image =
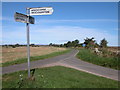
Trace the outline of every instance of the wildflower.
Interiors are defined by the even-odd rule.
[[[42,78],[45,76],[41,75]]]
[[[22,80],[24,79],[22,78],[23,76],[21,73],[19,76],[21,81]]]

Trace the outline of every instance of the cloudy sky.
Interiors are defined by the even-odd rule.
[[[77,39],[82,43],[86,37],[90,37],[88,38],[94,37],[98,44],[104,37],[109,43],[107,44],[110,46],[117,46],[118,44],[118,3],[114,2],[88,2],[77,2],[73,3],[67,2],[44,2],[46,3],[38,2],[26,2],[28,3],[22,2],[24,3],[16,2],[17,3],[9,2],[3,2],[2,5],[2,17],[0,17],[0,20],[2,20],[2,29],[3,35],[2,33],[3,44],[15,44],[17,43],[22,44],[26,44],[26,25],[25,23],[17,22],[14,20],[14,13],[17,12],[21,13],[26,14],[26,8],[29,7],[49,7],[49,6],[53,7],[54,11],[52,15],[37,16],[33,16],[35,19],[35,24],[30,24],[30,43],[41,44],[46,44],[53,43],[60,44]]]

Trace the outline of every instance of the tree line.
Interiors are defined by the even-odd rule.
[[[50,43],[49,46],[61,47],[68,47],[66,48],[73,47],[84,47],[89,48],[102,47],[107,47],[108,42],[107,41],[105,38],[100,41],[100,44],[97,43],[94,37],[90,38],[88,38],[84,39],[84,42],[83,43],[79,43],[81,42],[77,39],[73,41],[68,41],[67,43],[61,44],[56,44]],[[12,47],[13,48],[26,46],[28,45],[17,44],[19,43],[13,45],[13,44],[6,45],[8,44],[5,45],[2,45],[2,47]],[[40,45],[30,44],[31,47],[36,47],[43,46],[47,46],[49,45]]]
[[[10,47],[14,48],[19,47],[23,47],[28,45],[18,44],[19,43],[15,44],[9,44],[1,45],[2,47],[6,47],[6,48]],[[47,45],[42,45],[30,44],[31,47],[36,47],[45,46],[49,46]]]
[[[104,48],[102,47],[107,47],[108,42],[107,41],[105,38],[100,41],[100,44],[97,43],[94,37],[90,38],[88,38],[84,39],[84,42],[83,43],[79,43],[81,42],[77,39],[73,41],[68,41],[67,43],[61,44],[54,44],[50,43],[49,46],[62,47],[81,47],[92,48],[99,47]]]

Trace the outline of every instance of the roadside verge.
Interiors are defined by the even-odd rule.
[[[57,52],[51,53],[46,55],[38,56],[32,56],[30,57],[30,61],[34,61],[41,60],[53,57],[67,53],[71,51],[71,49],[66,49],[68,50]],[[11,61],[3,63],[0,65],[3,67],[11,65],[19,64],[28,62],[27,61],[27,58],[21,58],[14,61]]]

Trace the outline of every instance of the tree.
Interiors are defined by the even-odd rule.
[[[50,43],[49,46],[52,46],[54,44]]]
[[[60,44],[60,47],[63,47],[63,44]]]
[[[68,44],[64,43],[64,47],[67,47],[67,45]]]
[[[75,47],[75,41],[72,41],[71,43],[71,47]]]
[[[93,41],[94,37],[90,38],[83,39],[85,40],[84,43],[85,44],[87,48],[91,48],[95,46],[95,41],[94,39]]]
[[[98,43],[96,41],[95,45],[95,49],[96,48],[100,47]]]
[[[105,38],[102,40],[101,39],[100,46],[100,47],[104,48],[107,47],[108,42],[107,41]]]
[[[29,45],[33,47],[36,45],[34,44]]]
[[[77,44],[79,44],[79,40],[76,39],[75,42]]]
[[[15,44],[15,47],[19,47],[20,45],[19,44]]]
[[[68,41],[66,45],[67,47],[71,47],[71,41]]]
[[[79,45],[79,40],[76,39],[74,42],[74,47],[80,46]]]
[[[86,45],[90,43],[90,42],[95,40],[93,40],[94,38],[95,37],[90,38],[86,37],[88,38],[84,39],[85,40],[84,44],[86,44]]]

